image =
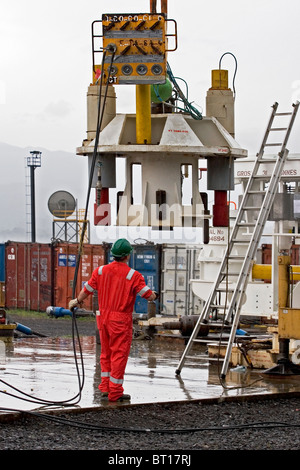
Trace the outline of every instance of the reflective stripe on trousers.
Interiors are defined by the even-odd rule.
[[[123,384],[124,380],[123,379],[119,379],[115,378],[110,375],[110,372],[101,372],[101,376],[102,378],[107,377],[105,378],[109,377],[111,382],[115,383],[116,384]]]
[[[115,384],[123,384],[124,380],[122,379],[117,379],[111,376],[110,377],[110,381]]]

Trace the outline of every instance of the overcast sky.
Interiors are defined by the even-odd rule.
[[[86,91],[92,77],[91,23],[100,18],[103,13],[148,12],[151,3],[147,0],[135,0],[102,2],[98,0],[81,1],[77,0],[13,0],[0,3],[0,141],[22,147],[41,147],[53,150],[75,151],[85,137],[86,129]],[[300,14],[300,2],[296,0],[281,1],[277,0],[216,0],[212,2],[197,0],[168,0],[168,17],[176,20],[178,27],[178,50],[169,54],[168,60],[175,75],[186,79],[189,87],[189,99],[205,111],[205,94],[210,85],[212,69],[217,68],[222,54],[229,51],[236,56],[238,63],[236,82],[236,140],[251,152],[257,152],[273,102],[278,100],[281,110],[289,109],[293,100],[300,97],[299,29],[297,25]],[[135,112],[135,86],[117,86],[117,112]],[[230,86],[234,70],[234,62],[230,55],[222,60],[222,67],[228,69]],[[300,147],[293,137],[290,150],[299,151]],[[156,3],[160,10],[160,0]]]
[[[81,1],[77,0],[2,0],[0,10],[0,142],[23,148],[42,148],[51,151],[64,151],[74,153],[86,136],[86,92],[92,78],[92,57],[91,24],[105,13],[126,13],[149,12],[150,0],[135,0],[102,2],[98,0]],[[178,31],[178,50],[167,55],[174,76],[183,78],[188,84],[189,100],[205,114],[205,96],[211,85],[211,70],[219,67],[219,58],[226,52],[231,52],[236,57],[238,65],[235,84],[236,94],[235,108],[236,140],[253,155],[258,151],[273,104],[277,100],[281,111],[288,111],[295,100],[300,99],[300,88],[299,31],[300,0],[250,0],[215,0],[211,2],[198,0],[168,0],[168,17],[177,21]],[[135,112],[135,86],[116,86],[118,113]],[[289,145],[290,152],[300,153],[300,122],[299,117],[295,124]],[[231,89],[235,64],[231,55],[223,57],[222,68],[229,70],[229,85]],[[160,0],[156,3],[160,12]],[[88,176],[83,174],[85,184]]]

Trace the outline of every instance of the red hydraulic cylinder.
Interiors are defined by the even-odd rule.
[[[111,225],[111,205],[109,202],[109,188],[102,188],[101,191],[100,200],[98,205],[96,201],[94,207],[94,225],[98,225],[107,226]]]
[[[227,203],[227,191],[222,191],[216,190],[214,194],[215,196],[215,203],[213,206],[213,226],[215,227],[219,226],[220,227],[228,227],[229,223],[229,207]]]

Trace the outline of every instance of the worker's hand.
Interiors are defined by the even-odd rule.
[[[71,310],[71,311],[76,307],[80,306],[82,303],[83,302],[79,302],[77,298],[73,299],[69,302],[69,310]]]
[[[153,291],[154,296],[155,294],[155,299],[153,300],[157,300],[159,298],[159,294],[155,291]]]

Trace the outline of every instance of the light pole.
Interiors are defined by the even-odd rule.
[[[31,240],[33,244],[36,240],[36,236],[35,215],[35,183],[34,172],[37,167],[41,167],[41,156],[42,152],[36,151],[32,151],[30,152],[31,156],[27,158],[27,165],[30,169],[30,184],[31,206]]]

